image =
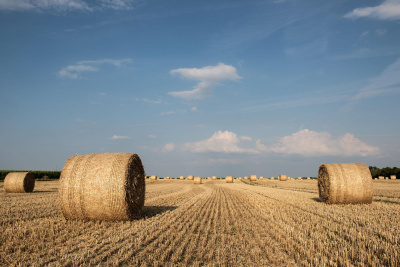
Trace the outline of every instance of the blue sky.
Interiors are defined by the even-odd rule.
[[[189,175],[212,176],[245,176],[255,174],[267,177],[282,174],[293,176],[316,176],[319,164],[334,162],[359,162],[380,167],[400,166],[400,129],[398,104],[400,99],[400,1],[300,1],[296,0],[244,1],[151,1],[111,0],[89,1],[79,0],[0,0],[0,169],[60,170],[71,155],[107,152],[131,152],[139,154],[148,175],[171,176]]]

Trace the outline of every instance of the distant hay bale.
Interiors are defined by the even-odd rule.
[[[331,204],[345,204],[368,203],[372,202],[374,192],[371,174],[369,169],[365,164],[357,163],[345,163],[341,164],[337,163],[331,164],[323,164],[319,167],[318,176],[318,182],[319,196],[322,201]]]
[[[193,175],[189,175],[189,177],[188,175],[186,179],[189,180],[193,180],[194,178],[194,176]]]
[[[197,184],[202,184],[202,177],[196,176],[198,177],[194,177],[193,181],[194,179],[194,182],[192,183]]]
[[[384,180],[384,176],[379,176],[379,178],[378,176],[379,180]]]
[[[260,175],[259,180],[263,180],[264,178],[265,177],[261,176]]]
[[[226,179],[226,183],[233,183],[234,181],[233,176],[226,176],[225,181]]]
[[[8,173],[4,180],[4,188],[5,192],[10,193],[28,193],[33,191],[35,184],[35,179],[33,173],[29,172],[10,172],[12,173]]]
[[[395,180],[396,179],[396,175],[390,175],[390,179]]]
[[[269,179],[273,180],[276,178],[272,177]]]
[[[61,174],[58,200],[61,211],[66,219],[97,220],[106,220],[110,221],[123,220],[131,220],[138,217],[144,205],[145,197],[145,172],[140,158],[137,154],[129,153],[98,153],[100,154],[77,155],[69,158],[65,164]]]
[[[212,177],[207,177],[208,180],[212,179],[210,178]]]
[[[217,176],[212,176],[212,180],[217,180]]]
[[[258,181],[257,175],[250,175],[250,180],[251,182]]]
[[[287,181],[288,179],[289,178],[285,175],[279,175],[278,178],[279,181]]]
[[[184,176],[180,176],[180,180],[184,180],[185,179]]]
[[[302,177],[298,177],[297,180],[302,180]]]
[[[385,180],[389,179],[387,178],[389,177],[385,177]]]
[[[242,180],[242,177],[238,177],[238,180]]]
[[[248,177],[246,176],[245,175],[244,180],[248,180]]]
[[[154,176],[150,176],[150,180],[158,180],[158,176],[152,175]]]
[[[311,177],[307,177],[307,180],[311,180]]]
[[[170,176],[168,176],[163,179],[170,179]]]

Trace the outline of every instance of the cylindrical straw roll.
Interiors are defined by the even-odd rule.
[[[202,184],[202,177],[194,177],[194,178],[193,181],[194,179],[194,184]]]
[[[345,204],[368,203],[372,203],[374,191],[371,174],[369,169],[365,164],[357,163],[335,163],[331,164],[323,164],[319,167],[318,176],[318,181],[319,195],[321,200],[329,204]]]
[[[144,205],[145,195],[145,172],[140,158],[137,154],[127,153],[101,153],[99,154],[77,155],[70,158],[66,163],[61,174],[60,180],[59,197],[59,205],[64,216],[67,219],[100,220],[130,220],[139,216]]]
[[[234,180],[233,176],[226,176],[225,181],[226,179],[226,183],[233,183],[234,181]]]
[[[35,180],[34,175],[30,172],[11,172],[13,173],[8,173],[4,181],[4,188],[5,192],[10,193],[25,193],[32,192],[34,188],[35,184]]]

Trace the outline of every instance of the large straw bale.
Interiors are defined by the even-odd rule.
[[[344,204],[367,203],[371,203],[372,201],[374,192],[371,174],[369,169],[365,164],[357,163],[334,163],[332,164],[323,164],[319,167],[318,176],[318,180],[319,196],[322,201],[331,204]]]
[[[99,220],[130,220],[139,216],[144,205],[145,195],[145,172],[140,158],[137,154],[127,153],[98,153],[100,154],[77,155],[69,158],[64,167],[61,174],[58,200],[61,211],[66,219]]]
[[[150,175],[150,180],[158,180],[158,176],[152,175],[151,177]]]
[[[202,177],[196,176],[198,177],[194,177],[193,181],[194,179],[194,182],[192,183],[197,184],[202,184]]]
[[[396,175],[390,175],[390,179],[395,180],[396,179]]]
[[[194,178],[194,176],[193,175],[189,175],[189,177],[188,175],[186,179],[189,180],[193,180]]]
[[[10,172],[12,173],[8,173],[4,180],[4,188],[5,192],[10,193],[28,193],[33,191],[35,184],[35,179],[33,173],[29,172]]]
[[[180,180],[184,180],[185,179],[184,176],[180,176]]]
[[[217,180],[217,176],[212,176],[212,180]]]
[[[234,181],[233,176],[226,176],[225,181],[226,179],[226,183],[233,183]]]
[[[250,175],[250,180],[251,182],[256,181],[258,181],[257,175]]]
[[[279,175],[278,178],[279,181],[287,181],[288,179],[289,178],[285,175]]]

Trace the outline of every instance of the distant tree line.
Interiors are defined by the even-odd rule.
[[[36,180],[37,179],[44,179],[42,178],[46,176],[50,179],[59,179],[61,172],[62,171],[29,171],[32,172]],[[0,180],[4,180],[4,179],[8,173],[13,172],[27,172],[27,169],[26,171],[16,170],[0,170]]]
[[[375,166],[369,166],[372,178],[376,178],[379,176],[389,177],[389,179],[391,175],[396,175],[396,179],[400,179],[400,168],[396,167],[390,168],[392,167],[379,168]]]

